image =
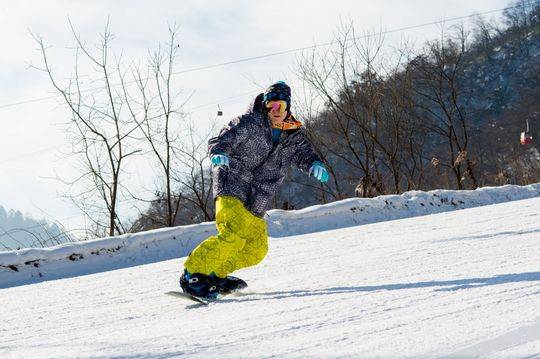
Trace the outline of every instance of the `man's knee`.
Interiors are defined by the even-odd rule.
[[[261,243],[252,253],[253,265],[258,264],[265,258],[268,253],[268,241],[264,241],[264,243]]]

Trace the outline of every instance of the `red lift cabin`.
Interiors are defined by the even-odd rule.
[[[522,132],[521,131],[520,141],[521,145],[528,146],[533,144],[533,139],[532,135],[530,131],[529,125],[529,121],[527,119],[526,124],[527,124],[526,131]]]

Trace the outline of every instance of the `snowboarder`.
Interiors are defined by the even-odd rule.
[[[273,84],[262,93],[257,96],[246,113],[234,119],[220,131],[219,135],[209,140],[209,153],[211,158],[216,216],[217,235],[208,238],[192,251],[185,262],[185,269],[179,281],[183,291],[191,295],[208,299],[214,299],[220,294],[227,293],[248,286],[243,280],[229,275],[236,270],[255,265],[262,261],[268,250],[268,240],[266,223],[263,218],[287,172],[292,163],[324,184],[328,180],[329,176],[324,164],[314,151],[302,130],[301,122],[297,121],[291,113],[291,89],[285,82],[280,81]]]

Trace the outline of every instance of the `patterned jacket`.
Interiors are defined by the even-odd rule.
[[[230,160],[229,167],[223,166],[214,166],[212,170],[213,174],[213,188],[214,198],[223,195],[232,196],[242,201],[246,208],[256,216],[261,217],[271,208],[271,202],[292,163],[307,173],[312,163],[320,159],[315,153],[301,128],[283,131],[279,142],[274,145],[272,141],[272,132],[269,120],[262,110],[262,100],[263,94],[259,94],[251,105],[246,113],[234,119],[220,131],[219,135],[209,140],[209,149],[210,157],[214,154],[226,154]]]

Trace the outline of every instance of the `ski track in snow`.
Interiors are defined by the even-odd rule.
[[[433,215],[294,236],[270,239],[270,255],[258,266],[237,273],[251,284],[246,293],[225,298],[206,307],[168,296],[164,292],[177,289],[178,276],[184,259],[168,261],[84,276],[15,287],[0,290],[0,358],[148,358],[191,357],[250,358],[273,357],[447,358],[540,358],[540,198],[524,200]]]

